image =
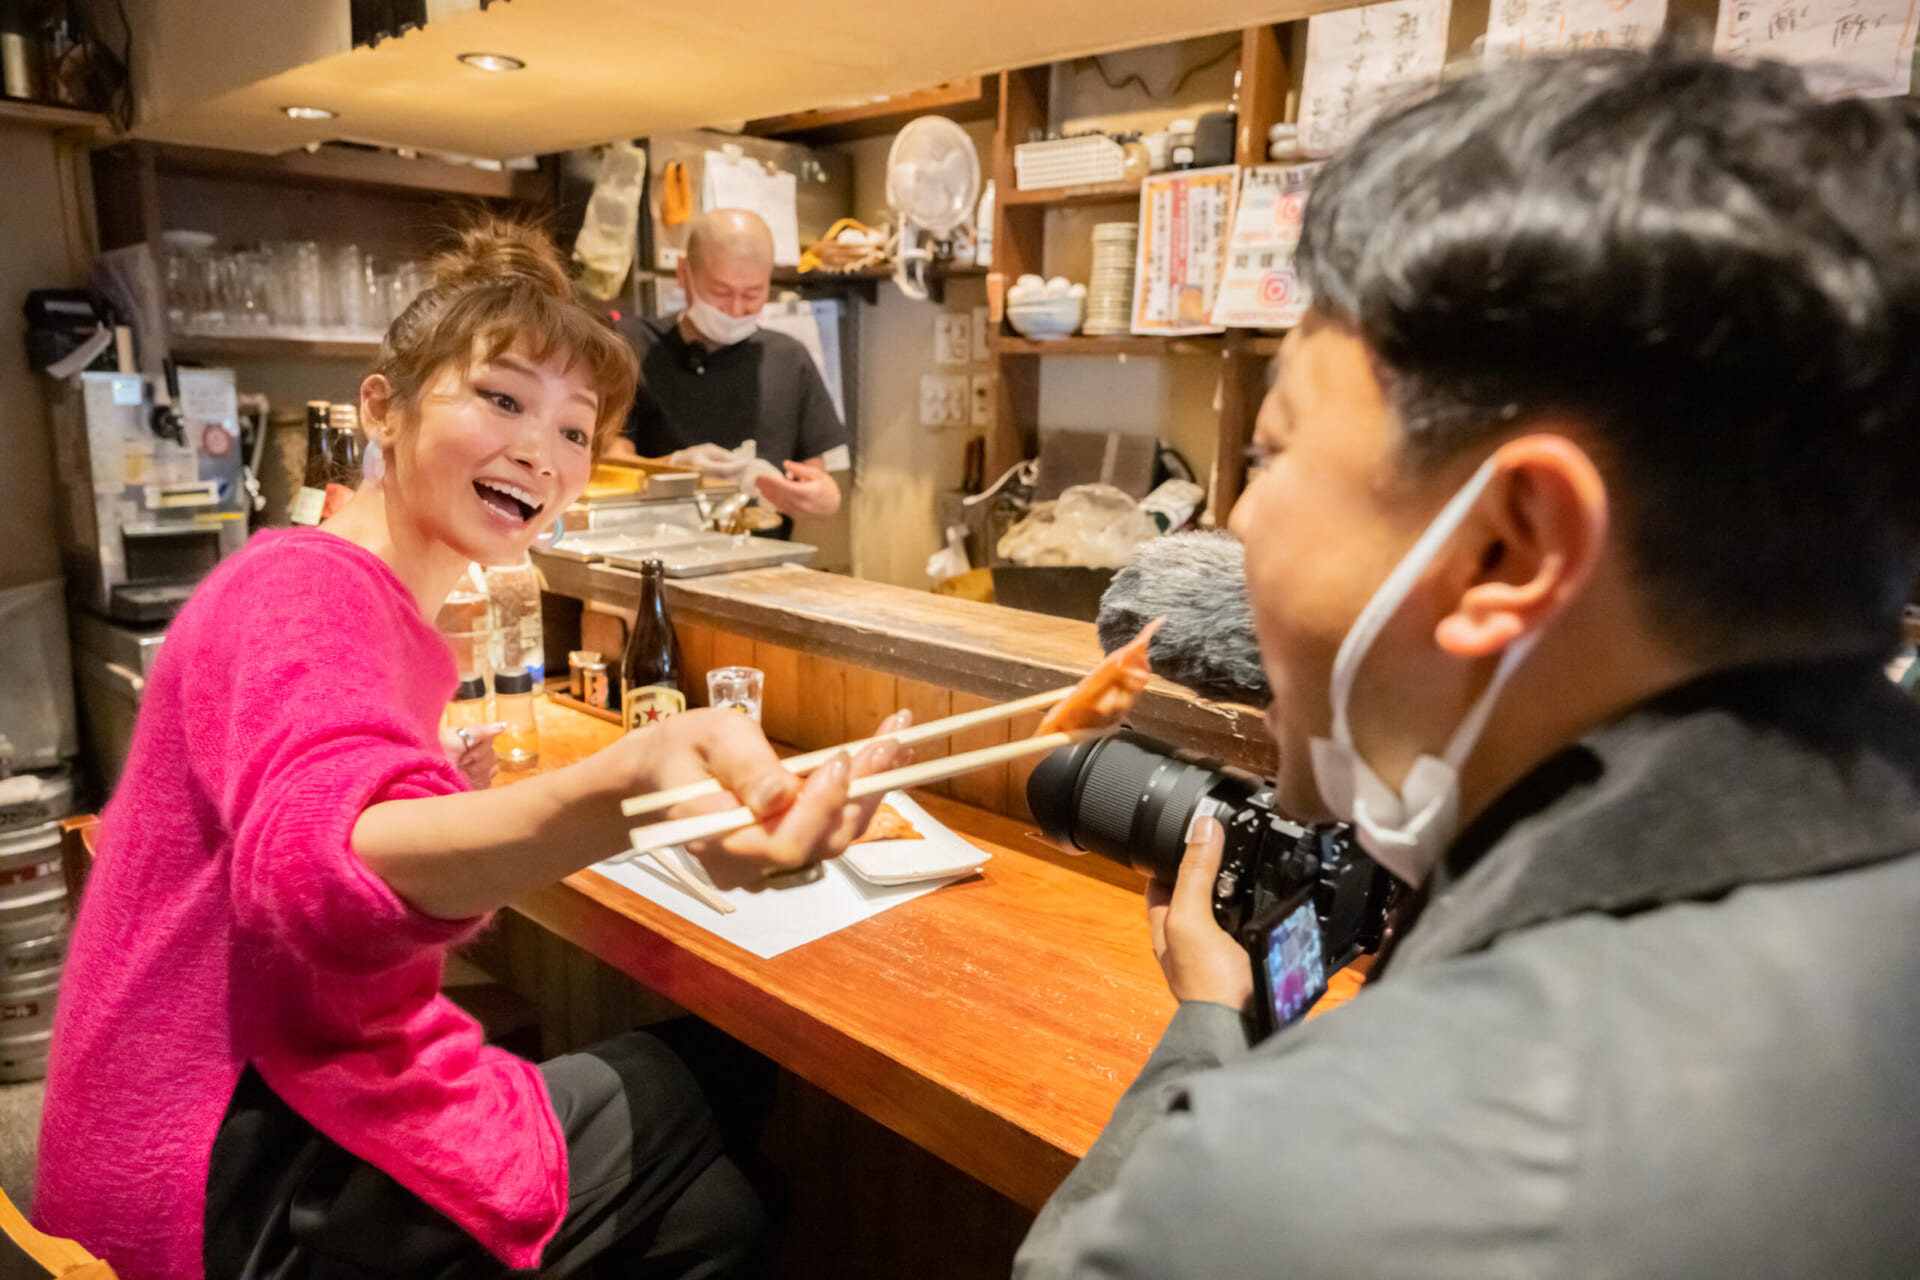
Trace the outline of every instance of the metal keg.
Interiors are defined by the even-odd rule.
[[[69,929],[69,906],[60,855],[61,834],[58,820],[30,828],[0,834],[0,1083],[33,1080],[45,1076],[55,1002],[64,966]]]

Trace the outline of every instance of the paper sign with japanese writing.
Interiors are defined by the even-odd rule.
[[[1529,56],[1563,53],[1592,48],[1643,48],[1657,42],[1666,21],[1667,0],[1493,0],[1485,44],[1488,65]]]
[[[1909,93],[1920,0],[1721,0],[1714,48],[1717,55],[1734,57],[1775,59],[1800,66],[1813,92],[1827,98],[1894,96]]]
[[[1309,301],[1294,272],[1294,253],[1299,241],[1305,202],[1313,178],[1321,164],[1293,166],[1270,165],[1247,168],[1243,173],[1227,251],[1227,263],[1211,319],[1218,326],[1286,329],[1298,323]]]
[[[1310,156],[1328,156],[1340,149],[1386,109],[1411,101],[1439,84],[1446,57],[1449,0],[1391,0],[1354,9],[1315,15],[1309,20],[1308,51],[1299,117],[1301,147]]]
[[[1136,273],[1130,330],[1136,334],[1169,336],[1219,331],[1210,319],[1221,276],[1239,170],[1236,165],[1154,175],[1142,182]]]

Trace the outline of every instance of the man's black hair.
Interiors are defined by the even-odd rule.
[[[1372,350],[1406,430],[1409,461],[1422,470],[1521,430],[1538,415],[1563,414],[1588,429],[1636,570],[1667,632],[1693,650],[1718,656],[1888,641],[1916,572],[1920,527],[1920,111],[1910,99],[1819,102],[1794,70],[1774,63],[1743,67],[1665,49],[1526,62],[1448,85],[1433,97],[1374,125],[1321,172],[1308,205],[1298,263],[1319,312],[1353,328]]]

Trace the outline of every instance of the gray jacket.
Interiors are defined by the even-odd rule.
[[[1015,1261],[1017,1277],[1502,1277],[1920,1277],[1920,854],[1920,712],[1867,665],[1752,671],[1710,678],[1634,713],[1544,765],[1460,839],[1437,874],[1431,902],[1376,981],[1350,1004],[1249,1051],[1236,1012],[1215,1004],[1184,1005],[1095,1147],[1044,1209]]]

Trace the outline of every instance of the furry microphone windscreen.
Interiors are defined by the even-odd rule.
[[[1154,673],[1210,699],[1266,707],[1272,695],[1261,661],[1245,579],[1243,548],[1227,534],[1197,532],[1148,540],[1116,575],[1102,599],[1096,622],[1102,650],[1111,652],[1133,639],[1148,622],[1163,615],[1167,620],[1149,646],[1149,661]]]

